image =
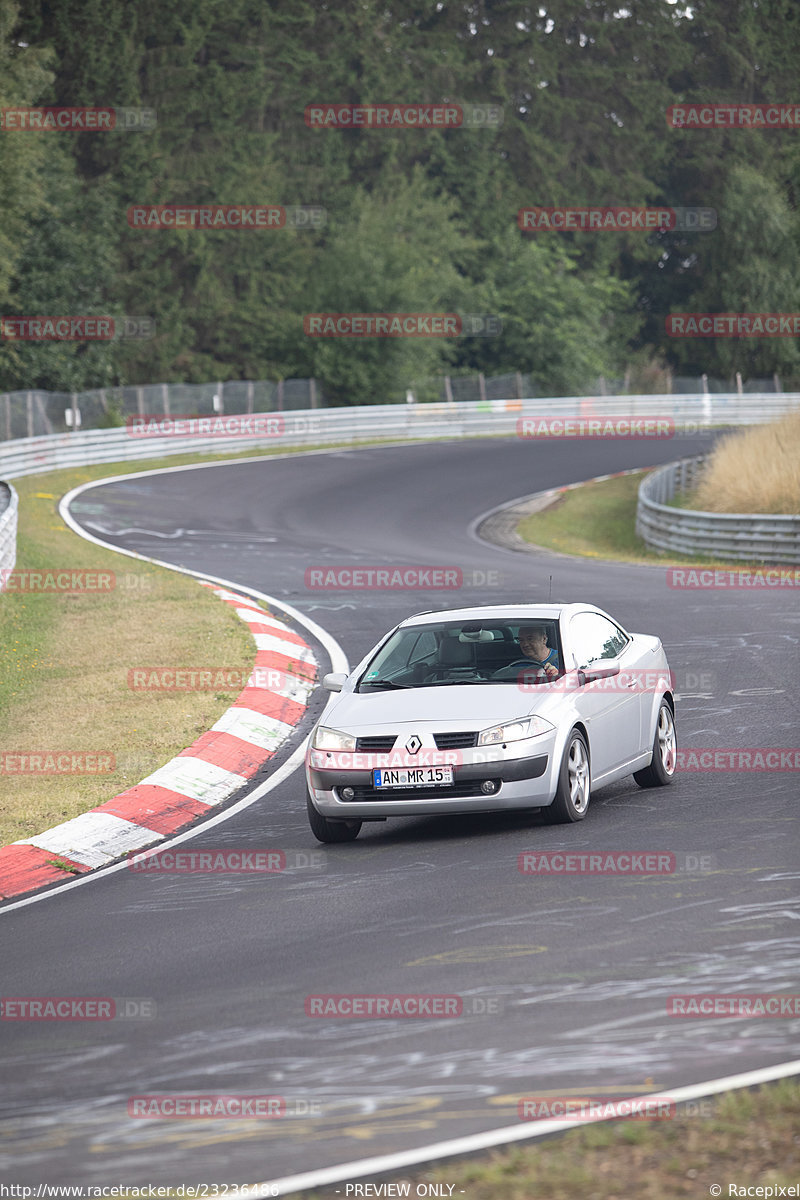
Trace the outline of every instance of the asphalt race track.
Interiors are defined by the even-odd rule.
[[[3,995],[125,997],[154,1001],[155,1017],[107,1022],[2,1022],[4,1087],[0,1173],[13,1182],[112,1185],[254,1182],[517,1123],[518,1096],[625,1096],[689,1084],[797,1058],[798,1019],[671,1018],[666,997],[679,993],[781,993],[798,991],[798,775],[785,772],[683,772],[669,789],[642,792],[631,779],[595,793],[585,822],[551,828],[529,814],[401,820],[364,826],[356,843],[320,849],[307,825],[300,770],[263,799],[186,846],[320,851],[325,866],[270,875],[139,875],[123,870],[2,916]],[[699,453],[710,441],[699,437],[675,443],[614,441],[543,444],[493,439],[330,452],[154,475],[92,489],[74,503],[72,513],[90,532],[114,544],[262,591],[310,615],[339,641],[352,665],[395,621],[417,610],[480,603],[546,600],[552,598],[596,602],[633,631],[658,633],[678,679],[678,737],[682,747],[796,747],[799,616],[796,589],[678,590],[667,588],[664,569],[510,551],[480,543],[468,530],[476,517],[506,500],[597,475]],[[298,1114],[279,1120],[136,1120],[127,1115],[128,1097],[171,1093],[281,1095]],[[305,1016],[305,996],[327,994],[460,994],[473,1014],[453,1019],[323,1020]],[[303,583],[308,566],[460,566],[471,584],[454,591],[311,591]],[[534,850],[675,851],[680,870],[666,876],[521,875],[516,856]]]

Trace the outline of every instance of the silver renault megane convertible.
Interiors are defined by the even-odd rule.
[[[660,787],[673,781],[677,758],[673,680],[662,644],[656,636],[629,633],[600,608],[584,603],[499,605],[420,613],[394,627],[349,675],[327,674],[322,685],[333,694],[311,735],[306,756],[307,806],[312,833],[323,843],[356,839],[363,822],[395,817],[536,808],[551,823],[577,822],[586,816],[592,790],[632,774],[641,787]]]

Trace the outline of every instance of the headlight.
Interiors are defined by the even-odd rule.
[[[479,735],[477,744],[480,746],[495,745],[540,735],[549,732],[554,729],[553,725],[539,716],[531,716],[484,730]]]
[[[331,728],[319,726],[316,730],[313,737],[312,748],[320,750],[353,752],[356,748],[356,737]]]

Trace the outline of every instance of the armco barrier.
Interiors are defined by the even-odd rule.
[[[6,573],[14,568],[16,559],[16,542],[18,503],[18,497],[14,488],[9,484],[0,481],[0,591],[3,590]]]
[[[708,556],[716,559],[796,565],[800,564],[800,516],[707,512],[672,507],[667,504],[677,494],[693,487],[703,470],[704,455],[669,464],[649,474],[639,487],[637,507],[636,530],[650,548],[695,556]]]
[[[699,394],[639,395],[492,400],[451,403],[398,404],[301,410],[265,415],[283,418],[283,429],[279,436],[256,435],[215,437],[177,436],[133,437],[125,427],[87,430],[0,442],[0,480],[65,468],[113,462],[129,462],[187,453],[202,454],[245,452],[265,448],[281,449],[375,440],[434,440],[469,436],[514,435],[520,418],[577,419],[609,415],[634,418],[671,417],[678,435],[716,426],[761,424],[800,408],[800,393]]]

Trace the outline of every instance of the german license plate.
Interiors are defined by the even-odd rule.
[[[397,769],[373,769],[373,785],[377,789],[421,787],[453,784],[453,770],[451,766],[441,767],[401,768]]]

